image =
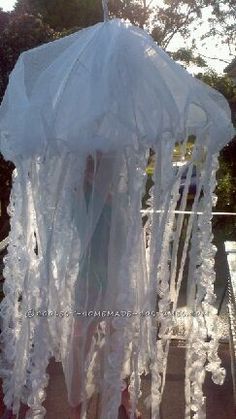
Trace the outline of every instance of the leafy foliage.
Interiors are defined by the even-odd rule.
[[[63,31],[74,27],[81,28],[89,26],[103,20],[102,0],[22,0],[18,0],[15,6],[15,11],[17,14],[28,13],[36,14],[40,13],[46,23],[56,31]],[[110,15],[131,20],[132,23],[143,27],[147,22],[150,12],[144,1],[138,0],[110,0],[109,5]]]
[[[40,14],[45,22],[52,28],[57,31],[62,31],[66,29],[70,29],[73,27],[86,27],[102,20],[102,4],[100,0],[25,0],[18,0],[15,6],[15,13],[20,14],[25,12],[33,14]]]
[[[185,48],[181,48],[176,51],[170,54],[175,61],[179,61],[187,65],[194,64],[199,67],[204,68],[202,67],[207,67],[207,64],[205,60],[199,55],[195,55],[193,49]]]
[[[7,213],[7,206],[9,201],[10,189],[11,191],[12,172],[14,168],[14,165],[10,162],[6,162],[2,157],[0,153],[0,183],[1,187],[0,192],[1,193],[0,198],[0,223],[1,227],[0,232],[0,241],[1,241],[7,236],[9,229],[9,217]]]
[[[236,41],[236,4],[235,0],[206,0],[206,3],[210,4],[212,12],[211,16],[208,20],[210,25],[210,30],[202,37],[206,37],[210,35],[218,35],[220,38],[222,43],[227,43],[230,47],[230,43],[235,45]]]
[[[152,20],[154,27],[152,31],[152,36],[163,48],[167,48],[170,42],[176,34],[180,34],[185,38],[190,35],[191,28],[191,24],[197,19],[201,19],[202,15],[202,11],[206,6],[202,0],[164,0],[162,6],[157,6],[154,8],[154,12]]]
[[[110,12],[111,10],[111,15],[120,18],[128,19],[132,23],[141,27],[148,26],[151,10],[147,5],[145,0],[144,1],[136,0],[110,0],[109,4]]]
[[[203,12],[207,9],[210,11],[208,19],[209,27],[204,28],[203,31],[202,39],[212,36],[219,35],[223,43],[231,44],[235,44],[236,36],[236,4],[235,0],[163,0],[162,5],[156,7],[153,17],[152,22],[154,26],[152,34],[159,44],[166,48],[176,34],[181,34],[185,39],[191,35],[192,24],[198,25],[202,23]]]
[[[9,22],[10,18],[9,13],[5,12],[0,8],[0,34],[3,31]]]
[[[230,101],[236,99],[236,86],[232,80],[226,75],[220,76],[215,72],[211,70],[210,70],[205,73],[199,73],[195,76],[210,86],[214,88],[224,95],[227,100]]]
[[[229,43],[235,41],[235,20],[236,22],[235,0],[163,0],[161,6],[156,6],[153,0],[110,0],[109,5],[110,15],[130,20],[134,24],[147,29],[160,46],[166,50],[171,42],[178,34],[187,39],[191,35],[193,28],[193,24],[198,25],[202,24],[202,15],[205,9],[210,8],[211,12],[209,19],[209,28],[203,29],[202,39],[213,35],[220,34],[222,41]],[[102,5],[102,0],[18,0],[15,6],[15,13],[20,14],[25,13],[41,15],[45,23],[58,32],[86,27],[96,23],[103,19]],[[193,45],[191,49],[181,48],[177,53],[177,58],[186,64],[192,63],[203,68],[206,64],[203,58],[194,51],[196,48],[193,38]]]

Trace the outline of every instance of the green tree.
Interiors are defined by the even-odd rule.
[[[206,71],[208,72],[203,73],[199,73],[195,76],[210,86],[217,90],[225,96],[225,97],[230,103],[236,99],[236,86],[232,80],[231,78],[230,78],[226,75],[218,75],[215,71],[211,70]]]
[[[18,14],[24,13],[41,14],[45,22],[57,31],[63,31],[66,29],[87,27],[103,20],[102,0],[22,0],[18,0],[15,6],[15,12]],[[143,27],[147,22],[151,11],[147,6],[143,0],[110,0],[109,5],[110,15],[118,17],[128,19],[135,24]]]
[[[0,232],[0,241],[1,241],[7,236],[9,229],[9,217],[7,213],[7,206],[9,201],[9,197],[11,188],[11,184],[12,172],[14,168],[14,165],[10,162],[6,162],[2,157],[0,153],[0,183],[1,187],[0,192],[0,227],[1,225]]]
[[[191,25],[196,18],[200,19],[202,8],[205,6],[201,0],[196,1],[184,0],[180,1],[174,0],[170,1],[164,0],[162,7],[154,6],[153,0],[109,0],[109,8],[111,17],[115,16],[119,18],[129,19],[133,24],[144,27],[151,33],[153,37],[162,47],[166,49],[173,37],[179,34],[187,38],[191,30]],[[15,6],[15,13],[20,14],[25,13],[40,14],[45,22],[55,30],[60,32],[71,31],[97,23],[103,19],[102,4],[102,0],[18,0]],[[183,62],[188,65],[193,63],[201,67],[206,65],[205,61],[191,49],[186,49],[182,48],[174,54],[174,58]]]
[[[145,0],[109,0],[109,8],[112,16],[116,16],[117,18],[121,18],[128,19],[132,23],[141,27],[145,27],[145,25],[148,30],[149,23],[149,19],[151,15],[152,9],[148,5]]]
[[[153,10],[150,29],[153,37],[163,49],[168,49],[172,40],[177,36],[181,35],[183,39],[192,39],[192,47],[187,49],[182,48],[175,52],[174,58],[188,64],[192,63],[202,67],[205,65],[204,57],[199,54],[196,47],[196,41],[193,36],[194,29],[202,25],[202,39],[206,39],[212,36],[219,36],[215,40],[228,44],[232,53],[235,47],[236,21],[236,4],[235,0],[163,0],[161,6],[154,7]],[[206,9],[210,17],[208,17],[208,25],[203,25],[203,17]]]
[[[24,0],[18,0],[15,6],[15,13],[20,14],[25,12],[33,14],[40,14],[45,22],[52,28],[57,31],[63,31],[66,29],[70,29],[74,27],[83,28],[94,24],[102,20],[102,4],[100,0]]]
[[[10,14],[6,12],[4,12],[0,7],[0,33],[2,32],[9,22],[10,18]]]
[[[171,42],[177,35],[181,35],[185,39],[190,38],[194,27],[201,25],[203,13],[207,8],[211,11],[208,28],[203,27],[202,39],[215,34],[220,34],[222,40],[230,45],[232,44],[236,18],[235,11],[235,0],[163,0],[161,6],[156,6],[154,0],[109,0],[110,16],[128,19],[134,24],[144,27],[148,30],[161,47],[167,50]],[[44,21],[55,30],[60,32],[86,27],[96,23],[103,19],[102,5],[102,0],[18,0],[15,6],[15,13],[20,14],[26,12],[32,14],[41,14]],[[192,46],[187,48],[182,48],[174,52],[174,59],[178,60],[188,65],[192,63],[200,67],[206,66],[206,62],[202,56],[198,54],[194,39],[192,39]]]
[[[166,49],[169,45],[172,39],[179,33],[183,38],[187,38],[190,35],[192,23],[196,21],[201,19],[203,10],[206,6],[202,0],[163,0],[162,5],[154,7],[153,10],[152,23],[154,26],[152,30],[152,36],[162,47]]]
[[[209,27],[203,28],[203,38],[212,35],[220,35],[222,39],[221,40],[235,42],[236,24],[236,5],[235,0],[163,0],[161,6],[154,7],[153,24],[154,24],[153,35],[163,47],[167,47],[170,42],[177,33],[181,34],[184,38],[189,37],[193,22],[197,25],[201,23],[203,12],[208,9],[210,17],[208,17]]]
[[[193,64],[200,68],[207,67],[207,64],[204,58],[198,54],[196,54],[193,48],[182,48],[184,47],[180,48],[176,51],[172,52],[170,52],[170,54],[175,61],[179,61],[184,65],[188,66],[191,64]]]

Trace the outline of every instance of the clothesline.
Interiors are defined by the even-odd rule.
[[[212,215],[216,216],[218,215],[235,216],[236,216],[236,213],[226,212],[212,212]],[[155,210],[145,209],[147,210],[142,210],[139,212],[144,213],[158,213],[165,212],[162,210]],[[179,214],[191,214],[195,212],[193,211],[187,211],[175,210],[174,213]],[[198,212],[200,211],[194,213],[198,214],[196,215],[201,215],[205,213],[203,212]]]

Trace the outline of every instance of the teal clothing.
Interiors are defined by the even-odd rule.
[[[108,251],[110,234],[111,216],[111,205],[105,202],[101,213],[98,220],[89,245],[80,263],[80,271],[76,286],[76,299],[75,304],[77,304],[76,310],[94,310],[99,294],[103,297],[107,288],[108,260]],[[86,188],[86,195],[85,193],[87,207],[91,198],[91,189]],[[87,302],[86,299],[86,294],[87,296]]]

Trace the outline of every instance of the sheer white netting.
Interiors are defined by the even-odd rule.
[[[164,387],[169,345],[175,323],[175,317],[162,314],[176,310],[187,257],[188,261],[188,288],[187,309],[201,312],[202,316],[190,317],[186,327],[187,340],[186,375],[186,418],[205,418],[203,386],[206,371],[211,371],[214,382],[221,384],[225,376],[217,354],[219,336],[214,306],[214,260],[215,248],[212,244],[211,220],[218,152],[233,136],[228,105],[221,95],[193,78],[158,47],[145,32],[123,21],[113,19],[22,54],[13,70],[0,112],[1,153],[15,164],[10,207],[11,228],[4,272],[4,298],[1,304],[2,334],[1,372],[6,406],[17,414],[21,401],[29,405],[28,418],[43,418],[46,412],[42,405],[49,376],[45,372],[51,356],[62,362],[70,406],[75,407],[83,400],[83,413],[86,418],[86,402],[95,393],[99,393],[99,418],[112,419],[117,417],[123,380],[129,376],[129,388],[134,411],[141,393],[141,375],[150,373],[152,390],[148,399],[153,418],[157,418]],[[141,211],[146,184],[146,170],[150,147],[155,153],[155,165],[148,216],[144,226]],[[183,167],[177,170],[172,163],[174,147],[178,146],[184,159],[189,136],[194,139],[191,156]],[[196,173],[196,192],[191,215],[175,214],[174,209],[185,210],[193,169]],[[157,317],[139,314],[152,311],[160,313]],[[184,172],[186,181],[180,194],[181,179]]]

